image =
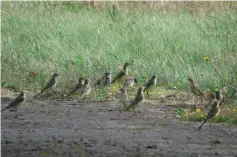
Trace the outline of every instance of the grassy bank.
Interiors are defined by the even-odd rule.
[[[200,86],[202,90],[219,88],[224,86],[230,89],[230,85],[235,85],[234,79],[237,67],[237,42],[237,18],[236,3],[232,3],[230,8],[228,3],[224,4],[218,9],[206,8],[199,7],[197,11],[191,11],[186,7],[182,7],[173,3],[174,9],[170,7],[162,9],[162,5],[160,3],[160,10],[152,10],[145,9],[141,3],[131,2],[136,7],[136,11],[132,11],[127,7],[122,7],[117,3],[100,9],[78,3],[56,2],[2,2],[1,41],[1,63],[2,85],[9,86],[20,89],[39,90],[54,72],[60,73],[60,84],[58,88],[63,91],[67,91],[67,87],[71,87],[77,78],[82,75],[87,76],[93,81],[106,71],[110,71],[114,74],[121,69],[124,62],[130,62],[133,64],[130,69],[131,74],[137,76],[139,83],[141,84],[154,73],[158,76],[159,82],[167,86],[175,86],[181,89],[187,89],[187,75],[190,74],[197,82]],[[210,61],[205,61],[203,57],[208,57]],[[32,75],[33,71],[37,75]]]

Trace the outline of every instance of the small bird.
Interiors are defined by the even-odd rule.
[[[103,86],[101,85],[106,86],[110,85],[111,81],[111,73],[107,72],[106,72],[103,77],[96,81],[94,85],[92,86]]]
[[[200,124],[199,129],[201,129],[204,124],[210,119],[218,115],[220,111],[220,104],[223,100],[223,97],[221,97],[221,93],[218,91],[216,91],[215,94],[215,99],[213,100],[213,104],[211,109],[209,111],[205,119],[201,125]]]
[[[144,89],[144,92],[147,91],[148,98],[149,96],[149,92],[153,87],[154,89],[154,85],[155,87],[157,83],[157,78],[154,74],[149,81],[143,85]]]
[[[90,83],[89,79],[85,79],[85,81],[81,88],[79,90],[81,97],[80,99],[83,100],[87,98],[90,93],[91,89],[90,86],[89,82]]]
[[[126,88],[131,87],[135,84],[138,85],[136,77],[127,77],[124,82],[123,88]]]
[[[137,94],[133,101],[125,108],[125,111],[127,111],[131,109],[133,110],[134,113],[134,110],[137,106],[139,102],[142,102],[145,98],[143,92],[144,88],[142,87],[141,86],[138,90]]]
[[[119,91],[119,101],[122,105],[123,103],[124,108],[128,107],[126,106],[127,104],[128,95],[127,94],[126,88],[121,88]]]
[[[126,75],[128,75],[128,69],[129,63],[125,63],[122,70],[120,71],[112,81],[111,84],[116,83],[114,82],[118,82],[121,83]]]
[[[224,100],[224,97],[218,89],[215,93],[215,97],[219,103],[220,107],[221,106]]]
[[[80,87],[81,89],[84,84],[85,80],[85,78],[81,77],[78,79],[78,83],[74,88],[67,96],[69,96],[78,90],[80,90]]]
[[[41,91],[40,93],[35,96],[36,97],[42,93],[46,90],[50,88],[55,87],[57,83],[57,77],[60,75],[56,73],[54,73],[53,76],[46,85]]]
[[[14,108],[15,110],[16,116],[17,118],[17,114],[18,110],[17,109],[20,105],[20,104],[24,103],[26,98],[24,92],[21,92],[19,96],[18,96],[5,108],[1,110],[1,112],[8,109],[9,108]]]
[[[202,101],[205,95],[204,94],[195,84],[193,79],[189,78],[188,77],[189,84],[191,91],[192,92],[194,96],[200,97],[201,101],[201,105],[202,103]]]

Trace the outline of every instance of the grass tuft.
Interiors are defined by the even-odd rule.
[[[1,11],[2,15],[1,26],[1,32],[2,36],[1,44],[2,82],[6,82],[10,85],[15,86],[20,89],[27,89],[33,91],[40,90],[47,80],[56,72],[60,73],[58,90],[62,92],[67,92],[73,84],[74,85],[79,76],[89,77],[93,83],[98,78],[106,71],[111,71],[114,77],[126,61],[132,63],[129,74],[134,75],[138,78],[139,84],[143,84],[145,80],[149,79],[151,75],[156,74],[161,81],[167,86],[174,86],[180,89],[187,89],[188,85],[186,78],[190,74],[203,90],[224,87],[229,89],[237,85],[236,78],[236,53],[236,42],[237,38],[236,23],[237,16],[236,7],[236,3],[216,3],[216,5],[208,2],[198,3],[191,3],[131,2],[98,2],[91,4],[80,2],[6,2],[1,2],[2,6]],[[208,56],[208,60],[203,58]]]

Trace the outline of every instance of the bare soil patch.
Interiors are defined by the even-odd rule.
[[[176,120],[174,113],[175,107],[168,106],[169,103],[150,100],[146,101],[139,106],[142,112],[138,112],[136,116],[131,112],[125,112],[118,115],[118,109],[120,105],[116,101],[108,102],[89,102],[79,103],[75,101],[39,100],[31,100],[27,102],[28,110],[23,107],[18,110],[22,115],[18,118],[14,118],[14,112],[6,111],[1,114],[1,130],[1,142],[2,156],[13,157],[58,156],[69,156],[88,157],[86,156],[105,157],[116,156],[133,157],[182,156],[182,157],[199,156],[230,156],[237,157],[237,129],[231,126],[220,124],[215,124],[215,127],[210,128],[208,124],[203,127],[202,130],[198,130],[199,123],[181,123]],[[2,101],[2,107],[7,105],[11,101],[6,99]],[[147,112],[143,109],[146,108]]]

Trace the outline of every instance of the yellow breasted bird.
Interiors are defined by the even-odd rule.
[[[120,83],[120,85],[126,75],[128,75],[128,69],[129,63],[125,63],[122,70],[120,71],[112,81],[111,84],[115,83],[116,82]]]
[[[201,100],[201,105],[203,100],[203,99],[205,95],[204,94],[195,84],[194,80],[190,78],[188,78],[190,89],[192,94],[195,96],[199,97]]]
[[[220,111],[220,104],[223,100],[223,97],[221,96],[222,94],[218,91],[216,91],[215,94],[215,99],[213,100],[213,104],[211,109],[209,111],[205,119],[201,125],[200,124],[199,129],[201,129],[204,124],[210,119],[218,115]]]
[[[85,78],[81,77],[78,79],[78,83],[77,84],[71,92],[68,92],[70,93],[66,96],[69,96],[75,92],[80,90],[80,87],[81,89],[84,84],[85,80]]]
[[[81,96],[81,100],[82,100],[86,99],[89,95],[91,90],[90,86],[90,82],[89,79],[85,79],[84,86],[83,84],[82,88],[79,89],[80,94]]]
[[[119,101],[124,107],[124,108],[128,107],[126,106],[127,104],[128,97],[127,93],[126,88],[121,88],[119,91]]]
[[[123,87],[124,88],[132,87],[134,84],[138,85],[136,77],[130,76],[131,77],[126,77],[124,82]]]
[[[138,91],[135,98],[134,99],[126,108],[125,111],[127,111],[131,109],[133,110],[134,113],[134,109],[137,107],[138,103],[142,102],[145,98],[143,92],[144,88],[142,87],[141,86],[138,90]]]

